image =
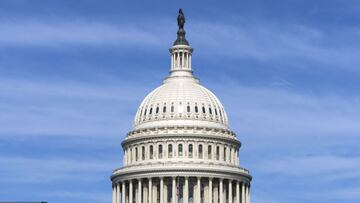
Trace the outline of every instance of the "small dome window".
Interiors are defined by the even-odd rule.
[[[161,159],[163,155],[163,150],[162,145],[159,145],[158,147],[158,151],[159,155],[158,153],[158,158]]]
[[[159,107],[157,105],[156,110],[156,114],[160,113],[159,112]]]
[[[144,114],[145,117],[147,113],[147,109],[145,109]]]
[[[149,149],[150,153],[150,159],[153,159],[154,154],[153,151],[153,147],[154,146],[150,145],[150,151]]]
[[[198,113],[198,106],[196,104],[195,109],[195,113]]]
[[[212,110],[209,106],[209,113],[212,114]]]
[[[192,158],[193,156],[193,145],[191,144],[190,143],[188,148],[189,158]]]
[[[138,161],[138,148],[135,148],[135,161]]]
[[[164,106],[163,109],[163,113],[167,112],[166,111],[166,106]]]
[[[183,154],[183,146],[184,145],[180,144],[178,146],[178,154],[180,158]]]
[[[200,144],[198,147],[199,159],[202,159],[203,157],[203,145]]]
[[[215,115],[217,116],[218,115],[217,110],[215,107]]]
[[[202,113],[206,114],[204,113],[206,113],[205,108],[203,105],[202,109]]]
[[[218,145],[216,148],[216,160],[219,160],[220,156],[220,148]]]
[[[208,145],[208,159],[211,159],[212,157],[212,146],[210,145]]]
[[[172,158],[173,154],[173,149],[172,144],[169,144],[168,147],[168,158]]]
[[[190,106],[188,104],[187,108],[187,112],[190,113]]]
[[[171,113],[175,112],[174,111],[174,106],[172,102],[171,107]]]
[[[142,160],[145,160],[145,148],[146,147],[142,146]]]
[[[152,108],[151,107],[149,113],[151,116],[152,112]]]

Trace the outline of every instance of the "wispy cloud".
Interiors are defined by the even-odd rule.
[[[360,34],[355,27],[345,27],[341,30],[326,30],[319,28],[310,27],[303,25],[290,25],[286,24],[278,25],[271,22],[259,22],[252,24],[245,23],[238,25],[209,23],[205,22],[198,22],[191,28],[194,41],[204,47],[204,51],[213,54],[215,53],[223,56],[249,58],[269,63],[272,62],[277,62],[283,65],[288,64],[298,67],[306,68],[303,63],[316,63],[325,64],[329,67],[334,67],[353,70],[360,65],[360,61],[358,57],[359,52],[360,41],[355,40],[344,40],[347,39],[355,39],[359,38]]]
[[[31,158],[4,156],[0,158],[0,164],[3,166],[0,170],[3,175],[0,181],[4,184],[8,183],[21,182],[25,183],[30,182],[34,184],[39,183],[58,181],[67,182],[76,179],[79,181],[96,182],[103,179],[102,174],[110,174],[112,169],[116,167],[116,163],[111,160],[97,160],[95,159],[91,160],[87,159],[53,158]]]
[[[125,135],[126,130],[130,130],[132,119],[136,111],[136,107],[145,92],[144,87],[134,84],[122,84],[118,83],[110,85],[96,85],[84,83],[77,83],[55,82],[2,79],[0,83],[0,96],[2,99],[0,103],[1,114],[0,117],[0,135],[15,134],[30,134],[47,135],[51,134],[62,135],[75,135],[96,136],[101,135],[106,136],[119,134],[120,128]],[[129,104],[133,105],[133,109],[128,109]],[[122,122],[125,118],[126,122]]]
[[[29,45],[41,46],[78,45],[123,45],[121,44],[127,45],[136,44],[157,45],[165,42],[155,33],[148,30],[148,29],[132,25],[119,25],[97,22],[99,23],[77,22],[41,22],[37,21],[21,22],[16,22],[6,21],[0,23],[0,29],[2,30],[2,34],[0,37],[0,44],[3,45],[30,46]]]
[[[225,85],[214,86],[219,95],[225,103],[230,116],[231,116],[230,125],[234,126],[242,134],[246,134],[276,137],[291,136],[356,136],[360,135],[360,127],[358,124],[360,121],[360,102],[358,97],[343,97],[339,95],[313,95],[305,93],[275,88],[257,87],[246,87],[235,84],[227,84]],[[227,88],[230,86],[234,88]]]
[[[210,54],[225,57],[248,58],[264,62],[287,64],[297,67],[306,68],[303,63],[318,63],[332,67],[354,70],[360,65],[359,54],[360,41],[346,39],[358,39],[360,35],[359,29],[355,27],[344,27],[340,30],[329,30],[301,25],[284,24],[280,25],[269,22],[260,22],[252,23],[244,22],[238,25],[203,21],[193,21],[187,29],[192,30],[187,36],[195,43],[198,48],[203,50],[200,54]],[[0,45],[17,46],[65,46],[88,45],[105,46],[137,45],[157,47],[166,47],[175,38],[175,29],[171,33],[168,26],[171,22],[158,18],[151,26],[143,22],[132,24],[115,24],[100,22],[86,22],[82,21],[66,22],[30,21],[20,22],[4,21],[0,23],[1,34],[0,39]],[[126,49],[132,49],[131,46]]]

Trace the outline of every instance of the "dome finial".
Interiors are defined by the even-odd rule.
[[[175,42],[174,41],[174,45],[189,45],[189,44],[185,38],[185,33],[186,35],[185,29],[184,31],[185,18],[184,14],[181,8],[180,7],[179,12],[177,19],[179,29],[178,30],[177,34],[177,38]]]

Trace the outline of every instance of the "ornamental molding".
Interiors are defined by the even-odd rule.
[[[122,143],[123,148],[126,145],[141,141],[146,141],[150,140],[159,139],[163,141],[166,141],[170,139],[179,140],[183,139],[183,141],[187,141],[192,138],[195,141],[221,141],[225,142],[230,143],[238,147],[241,147],[241,142],[236,139],[236,134],[231,131],[227,130],[207,128],[202,128],[174,127],[172,128],[152,128],[140,130],[132,131],[128,134],[126,138]]]
[[[194,165],[184,166],[186,165],[180,166],[177,164],[172,165],[164,164],[163,166],[159,165],[156,167],[126,167],[115,170],[110,179],[114,182],[121,182],[127,180],[146,178],[169,177],[180,176],[195,177],[214,178],[235,180],[248,183],[251,181],[252,177],[247,170],[242,168],[236,167],[201,167]]]

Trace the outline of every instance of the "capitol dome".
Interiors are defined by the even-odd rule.
[[[178,19],[179,29],[177,33],[177,39],[169,50],[171,59],[170,72],[169,76],[165,78],[162,85],[156,88],[146,96],[140,105],[135,116],[133,127],[121,143],[123,150],[123,166],[114,170],[111,177],[113,189],[113,203],[250,203],[250,184],[252,177],[247,169],[240,167],[240,151],[241,143],[237,138],[235,133],[229,129],[227,116],[223,106],[218,99],[211,91],[200,85],[199,80],[193,76],[191,60],[193,51],[185,37],[184,25],[185,21],[184,15],[180,9]]]
[[[228,126],[226,113],[222,105],[216,96],[210,91],[199,84],[198,80],[191,76],[187,77],[171,76],[164,80],[164,84],[157,88],[147,95],[141,104],[137,112],[134,123],[134,128],[135,130],[143,128],[173,126],[186,126],[209,127],[224,129]]]

